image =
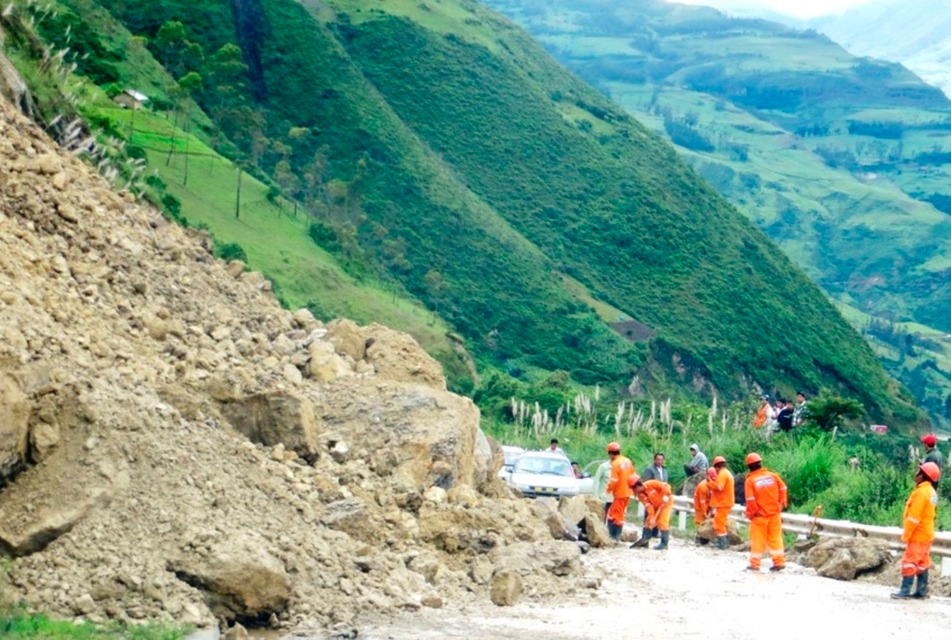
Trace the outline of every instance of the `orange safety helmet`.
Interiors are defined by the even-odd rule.
[[[920,438],[921,443],[929,447],[935,447],[937,443],[937,439],[935,435],[930,433],[925,435]]]
[[[607,453],[620,453],[621,449],[619,442],[610,442],[607,446]]]
[[[940,469],[936,463],[928,461],[922,464],[919,467],[920,472],[933,482],[937,482],[940,477]]]
[[[641,482],[641,478],[638,474],[634,473],[629,477],[628,482],[628,486],[632,488]]]
[[[715,469],[711,467],[706,470],[706,475],[709,480],[714,480],[716,479],[718,474],[717,473],[716,469]]]
[[[716,456],[713,460],[713,465],[716,466],[717,464],[724,463],[724,464],[728,461],[722,456]]]
[[[762,463],[762,458],[758,453],[752,452],[746,455],[745,461],[746,467],[756,463]]]

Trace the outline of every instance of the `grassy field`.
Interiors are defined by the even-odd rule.
[[[183,215],[191,225],[206,227],[219,242],[240,244],[248,256],[249,268],[260,271],[276,282],[280,294],[291,309],[309,305],[325,317],[346,316],[362,323],[379,322],[409,332],[426,348],[434,352],[450,351],[446,325],[421,306],[406,300],[405,294],[377,283],[357,280],[343,271],[333,257],[315,245],[306,233],[310,220],[302,208],[293,215],[293,205],[285,201],[272,202],[267,199],[268,187],[248,174],[243,175],[240,215],[235,215],[238,175],[236,166],[192,135],[187,141],[188,157],[184,152],[186,147],[185,134],[166,117],[146,112],[132,112],[104,103],[95,112],[114,120],[122,131],[129,131],[134,117],[134,128],[131,142],[147,149],[149,173],[156,173],[167,185],[167,190],[181,201]],[[186,157],[188,161],[189,185],[184,185]],[[170,162],[166,164],[169,146],[175,146]]]

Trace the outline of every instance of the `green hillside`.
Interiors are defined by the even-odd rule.
[[[908,425],[919,417],[886,376],[868,346],[792,263],[678,158],[672,148],[552,60],[523,31],[474,2],[442,0],[438,2],[323,3],[282,0],[209,1],[199,7],[184,0],[100,0],[180,83],[169,99],[187,111],[186,95],[211,116],[214,125],[202,128],[199,115],[192,116],[202,141],[258,174],[310,218],[258,225],[252,234],[218,215],[196,214],[200,199],[182,197],[182,215],[204,221],[222,242],[254,243],[248,257],[265,262],[268,239],[275,250],[305,255],[300,237],[308,236],[356,282],[381,283],[388,290],[416,300],[461,335],[483,369],[501,369],[530,382],[564,369],[578,382],[624,388],[636,374],[652,389],[740,398],[757,389],[832,388],[861,399],[872,416]],[[301,282],[307,276],[290,269],[272,275],[281,288],[324,309],[323,281]],[[646,326],[638,343],[612,330],[604,316],[617,310],[619,318]],[[79,17],[89,15],[90,0],[59,0]]]
[[[855,310],[854,319],[872,317],[919,341],[936,368],[925,367],[923,386],[919,366],[897,358],[869,333],[892,373],[911,386],[936,417],[945,413],[951,358],[951,226],[951,101],[898,65],[852,56],[824,37],[760,20],[730,19],[711,9],[655,1],[605,2],[598,0],[493,0],[489,3],[510,15],[537,37],[556,57],[676,145],[684,158],[725,196],[731,200],[837,301]]]

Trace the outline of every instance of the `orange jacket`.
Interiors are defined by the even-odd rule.
[[[611,475],[606,489],[606,493],[611,493],[615,498],[632,497],[633,491],[629,485],[629,479],[635,472],[635,468],[632,462],[625,456],[619,455],[611,462]]]
[[[745,484],[746,516],[751,519],[755,517],[768,517],[781,513],[784,508],[788,506],[787,487],[779,475],[764,468],[760,468],[749,473],[746,477]]]
[[[768,403],[764,403],[756,410],[752,425],[754,428],[758,428],[762,427],[766,424],[767,420],[769,407]]]
[[[722,508],[729,508],[733,507],[735,503],[734,482],[733,475],[725,466],[718,471],[716,480],[712,481],[708,481],[711,491],[710,507],[715,509]]]
[[[903,542],[932,542],[935,534],[935,520],[937,500],[937,493],[929,481],[921,481],[912,492],[907,500],[903,516],[903,524],[904,530],[901,538]]]
[[[638,500],[645,505],[647,513],[647,520],[652,521],[661,508],[672,501],[672,492],[669,484],[656,480],[648,480],[643,483],[644,491],[637,494]]]
[[[711,495],[707,480],[702,480],[697,486],[695,490],[693,500],[695,512],[705,516],[707,512]]]

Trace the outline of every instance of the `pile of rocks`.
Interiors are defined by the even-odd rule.
[[[495,477],[501,454],[479,430],[479,412],[470,401],[447,392],[441,369],[410,337],[377,325],[362,328],[344,319],[324,325],[305,310],[290,314],[275,303],[268,280],[239,263],[215,261],[208,236],[171,225],[126,193],[117,193],[79,161],[62,153],[0,97],[0,551],[13,558],[2,594],[56,615],[125,620],[160,618],[207,626],[219,619],[256,624],[323,627],[353,624],[369,610],[378,615],[441,605],[447,597],[545,597],[577,587],[579,545],[553,539],[544,515],[512,495]]]

